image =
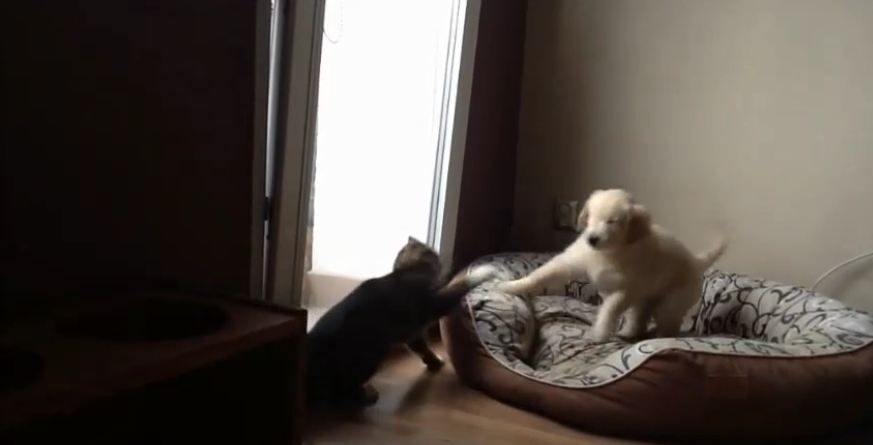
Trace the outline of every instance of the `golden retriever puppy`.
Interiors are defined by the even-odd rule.
[[[649,213],[623,189],[597,190],[589,198],[578,218],[577,229],[582,233],[569,247],[526,277],[500,284],[497,288],[511,294],[523,295],[573,279],[587,277],[595,286],[603,298],[595,323],[585,336],[596,342],[604,342],[613,335],[618,322],[623,313],[628,312],[620,337],[636,338],[644,334],[650,319],[654,317],[657,337],[677,336],[686,312],[700,297],[704,272],[722,255],[726,247],[726,241],[722,238],[712,249],[697,255],[693,254],[679,241],[664,229],[652,223]]]

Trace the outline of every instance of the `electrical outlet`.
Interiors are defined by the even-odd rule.
[[[554,225],[557,230],[575,231],[576,227],[576,219],[578,211],[578,201],[564,201],[560,200],[555,202],[554,213]]]

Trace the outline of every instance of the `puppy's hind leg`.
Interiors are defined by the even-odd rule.
[[[662,300],[655,310],[654,314],[656,325],[656,337],[677,337],[680,333],[682,324],[689,309],[700,297],[700,286],[694,283],[678,289]]]
[[[617,336],[627,340],[633,340],[643,337],[647,330],[650,318],[652,317],[654,306],[651,302],[646,301],[630,307],[626,314],[623,326]]]
[[[628,307],[629,301],[625,293],[621,291],[616,291],[606,296],[603,303],[598,312],[596,320],[594,324],[584,337],[598,343],[607,341],[614,333],[618,320],[621,315]]]

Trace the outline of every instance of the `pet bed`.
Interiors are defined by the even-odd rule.
[[[680,337],[649,339],[630,344],[619,340],[596,344],[582,338],[595,317],[600,298],[591,285],[580,281],[567,283],[559,289],[548,289],[530,300],[496,291],[492,281],[472,290],[461,307],[441,322],[450,357],[462,381],[500,400],[590,431],[629,436],[666,437],[714,436],[755,438],[832,432],[869,416],[873,393],[873,317],[806,289],[740,275],[710,270],[706,277],[701,301],[689,312]],[[503,280],[520,278],[548,260],[551,255],[518,253],[489,256],[474,263],[496,265]]]

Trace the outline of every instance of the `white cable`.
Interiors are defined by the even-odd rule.
[[[343,36],[344,25],[343,6],[342,0],[340,0],[339,7],[339,30],[336,38],[332,38],[327,31],[326,26],[326,20],[323,21],[322,26],[322,30],[324,38],[333,44],[338,44]],[[324,8],[327,9],[328,2],[326,0]]]
[[[818,287],[826,278],[839,269],[850,264],[865,258],[873,256],[873,251],[871,251],[857,256],[842,262],[836,265],[821,275],[814,283],[811,288],[814,292]]]

